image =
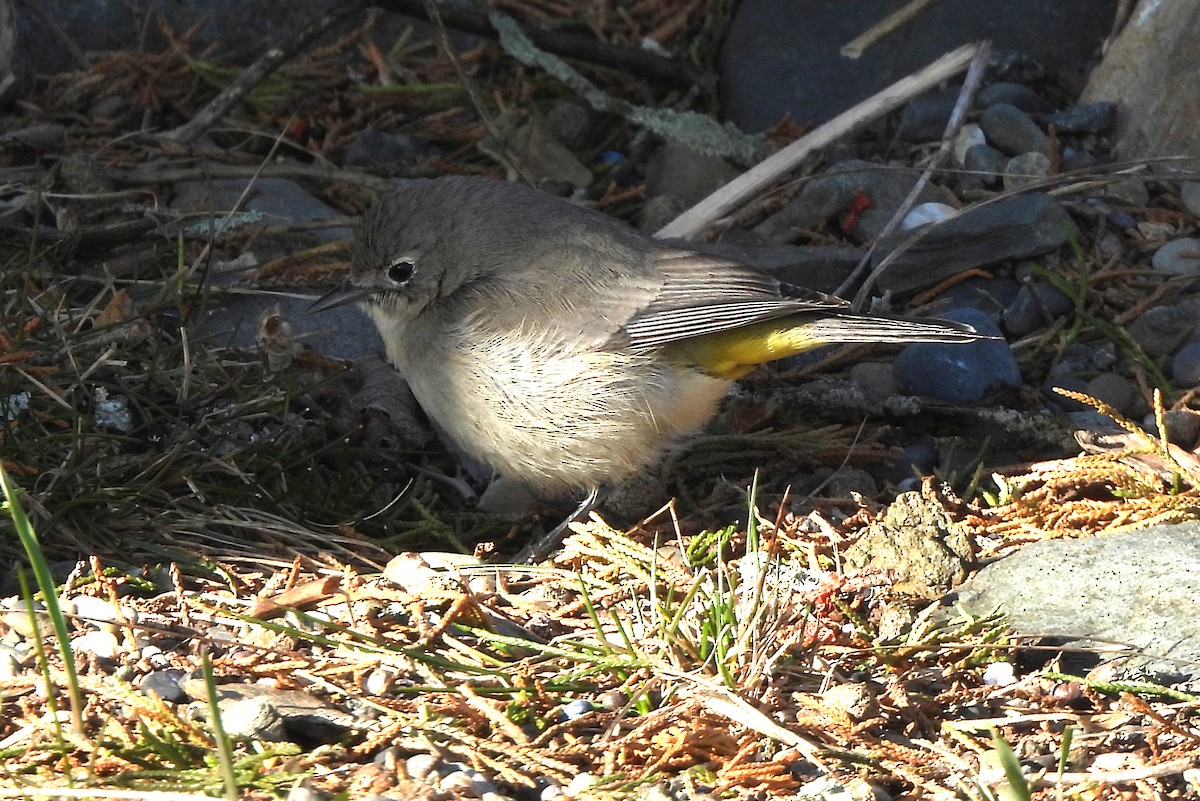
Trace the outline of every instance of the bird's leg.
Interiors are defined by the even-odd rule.
[[[539,536],[520,551],[513,560],[515,564],[534,564],[542,561],[554,550],[558,548],[571,523],[581,520],[595,507],[599,492],[598,487],[592,487],[576,509],[565,519],[551,530]]]

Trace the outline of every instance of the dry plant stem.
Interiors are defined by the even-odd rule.
[[[981,46],[973,42],[952,51],[926,67],[904,78],[819,127],[746,172],[686,211],[654,235],[660,238],[693,238],[708,225],[740,206],[770,184],[794,169],[813,152],[851,133],[871,121],[899,107],[909,100],[966,68]]]
[[[947,123],[939,149],[930,160],[923,172],[885,227],[871,244],[855,269],[834,293],[840,296],[849,291],[870,261],[879,242],[891,234],[900,224],[914,204],[934,173],[950,154],[955,140],[982,80],[991,52],[991,45],[988,40],[980,43],[968,70],[954,108]],[[860,310],[863,306],[875,282],[885,269],[908,248],[901,246],[888,255],[869,275],[855,295],[853,307]]]
[[[843,46],[840,51],[841,56],[853,59],[857,59],[869,48],[937,3],[942,0],[913,0],[885,18]]]
[[[185,124],[162,134],[162,138],[175,143],[190,144],[200,137],[266,78],[287,61],[316,39],[342,20],[365,9],[368,4],[366,0],[353,0],[346,4],[335,3],[336,10],[330,11],[312,20],[285,43],[269,48],[265,54],[241,73],[237,78],[214,97],[210,103]]]
[[[538,48],[552,54],[623,71],[635,76],[680,89],[699,87],[706,91],[715,90],[716,78],[712,73],[686,61],[664,58],[646,50],[610,45],[592,38],[564,32],[522,26],[524,32]],[[439,3],[438,11],[446,26],[452,29],[496,40],[499,35],[485,14],[469,8],[458,8]],[[375,0],[374,6],[405,15],[433,21],[426,7],[426,0]]]
[[[318,165],[294,164],[261,164],[257,167],[248,165],[224,165],[216,164],[193,167],[149,163],[128,169],[113,169],[106,172],[106,177],[123,184],[135,186],[226,178],[300,178],[345,183],[380,192],[387,191],[392,185],[388,179],[359,172]]]
[[[514,170],[525,184],[532,186],[537,184],[522,172],[522,160],[513,156],[508,140],[500,129],[484,102],[474,82],[463,65],[453,44],[450,40],[447,28],[436,0],[421,0],[429,20],[434,24],[442,51],[450,61],[476,113],[487,129],[490,135],[499,145]]]

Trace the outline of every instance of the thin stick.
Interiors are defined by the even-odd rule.
[[[874,240],[856,267],[834,293],[839,296],[848,291],[869,263],[879,242],[891,234],[899,225],[912,207],[934,173],[950,153],[956,138],[981,82],[990,56],[991,46],[989,41],[983,41],[980,45],[968,69],[967,74],[945,129],[939,149],[930,160],[923,172],[885,227]],[[854,307],[861,309],[874,283],[882,273],[906,248],[902,246],[891,252],[870,274],[859,289],[854,299]]]
[[[906,5],[889,15],[849,42],[840,49],[840,54],[846,58],[857,59],[870,47],[913,19],[928,8],[942,0],[912,0]]]
[[[901,80],[824,124],[743,174],[682,214],[655,234],[660,238],[693,238],[708,225],[739,206],[778,178],[794,169],[813,152],[856,130],[871,121],[897,108],[910,99],[963,70],[978,52],[979,44],[971,43],[952,51],[926,67]]]

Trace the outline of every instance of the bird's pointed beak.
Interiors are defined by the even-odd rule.
[[[306,314],[314,314],[350,304],[361,302],[369,297],[371,290],[357,287],[350,283],[348,277],[330,291],[313,302],[306,310]]]

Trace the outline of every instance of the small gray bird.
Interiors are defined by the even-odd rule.
[[[464,451],[548,498],[622,479],[653,462],[669,442],[707,423],[734,380],[759,364],[832,343],[969,342],[983,337],[967,324],[851,313],[843,300],[785,284],[748,265],[663,244],[599,212],[514,184],[473,177],[407,181],[380,199],[366,215],[357,239],[348,282],[314,303],[313,312],[357,301],[366,309],[380,331],[390,361],[407,380],[421,406]]]

